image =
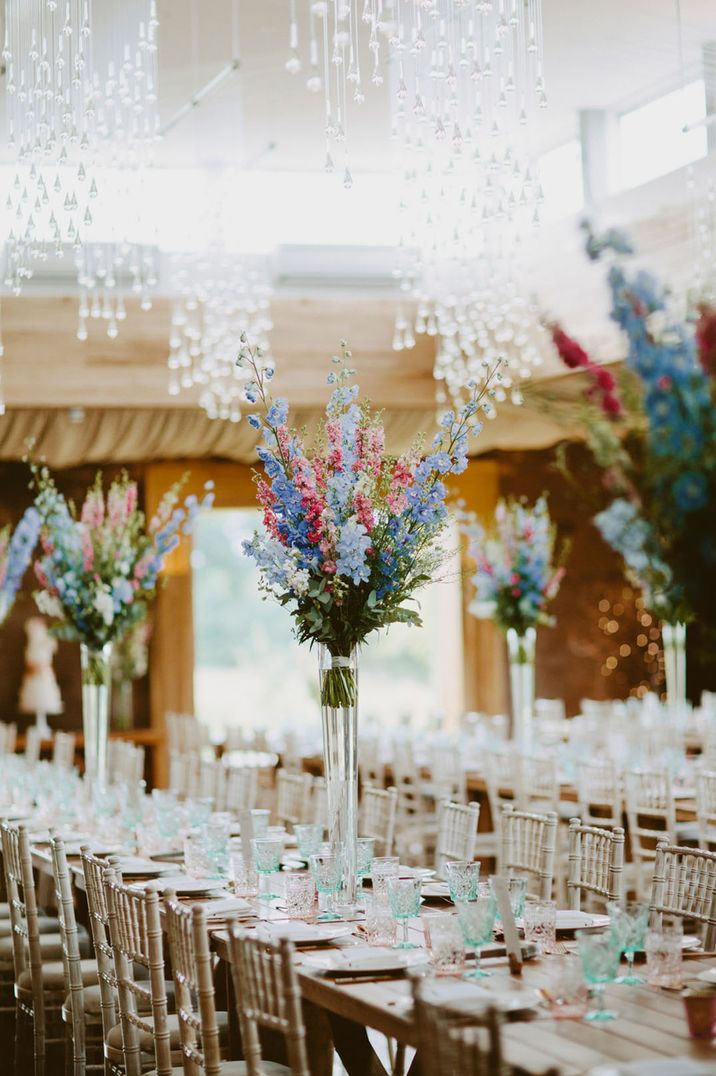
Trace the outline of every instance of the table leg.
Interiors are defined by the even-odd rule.
[[[334,1046],[349,1076],[386,1076],[386,1071],[373,1049],[364,1026],[333,1013],[328,1013]]]

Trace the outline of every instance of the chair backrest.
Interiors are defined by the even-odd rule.
[[[6,821],[2,826],[2,851],[11,927],[14,977],[16,985],[22,972],[30,969],[32,996],[32,1010],[37,1026],[44,1028],[44,999],[42,961],[36,893],[31,857],[30,843],[26,827],[22,824],[15,826]]]
[[[40,728],[36,725],[30,725],[26,731],[24,758],[29,765],[34,765],[39,763],[42,738],[42,734]]]
[[[623,798],[619,774],[613,761],[609,759],[577,763],[576,770],[576,781],[579,815],[585,824],[597,826],[620,826],[622,821],[622,806]]]
[[[198,793],[199,797],[213,799],[215,811],[223,811],[226,803],[226,768],[221,760],[201,758],[199,765],[199,782]]]
[[[528,886],[532,884],[531,893],[541,899],[551,899],[558,817],[555,813],[539,814],[515,810],[510,804],[503,805],[500,825],[501,869],[506,873],[527,874]]]
[[[322,777],[315,777],[313,781],[312,794],[312,819],[313,823],[321,825],[324,830],[328,829],[329,823],[329,816],[326,778]]]
[[[81,859],[90,927],[98,973],[103,1037],[106,1042],[109,1033],[117,1023],[116,1008],[116,979],[114,971],[114,959],[110,933],[110,918],[105,889],[105,879],[110,878],[117,881],[122,881],[117,861],[113,856],[108,860],[101,859],[91,854],[88,846],[82,846],[81,851]]]
[[[179,904],[173,892],[167,892],[164,899],[165,923],[170,952],[175,988],[175,996],[183,1060],[186,1073],[202,1072],[207,1076],[221,1076],[221,1060],[210,947],[205,909],[198,905],[189,908]]]
[[[257,767],[228,766],[227,771],[225,789],[225,809],[232,812],[237,813],[243,810],[253,809],[257,806],[258,786],[258,771]]]
[[[663,913],[698,922],[703,925],[703,941],[705,952],[713,951],[716,941],[716,854],[705,850],[671,845],[666,841],[659,841],[656,851],[651,894],[649,902],[652,924],[658,924]]]
[[[52,761],[54,765],[67,769],[71,769],[74,764],[75,740],[75,733],[59,731],[54,734],[53,741],[53,750]]]
[[[260,1029],[264,1028],[282,1035],[286,1041],[287,1055],[292,1076],[310,1076],[301,1003],[301,994],[294,963],[294,947],[290,940],[281,938],[273,943],[250,937],[244,932],[234,927],[230,931],[231,967],[244,1056],[249,1076],[263,1076]]]
[[[451,743],[435,743],[431,749],[430,766],[430,782],[436,803],[446,799],[464,804],[466,800],[466,781],[459,744]]]
[[[164,960],[158,891],[152,887],[140,893],[112,879],[105,879],[105,889],[114,962],[125,1069],[127,1076],[140,1076],[143,1068],[140,1047],[140,1032],[144,1031],[153,1036],[157,1076],[171,1076],[172,1065],[164,971]],[[148,973],[148,981],[137,980],[135,966],[143,967]],[[150,1023],[144,1014],[150,1011],[152,1016]]]
[[[376,737],[365,736],[359,739],[358,754],[358,770],[360,783],[363,788],[368,784],[383,788],[385,784],[385,764],[380,755],[380,740]]]
[[[414,974],[411,977],[419,1055],[424,1076],[512,1076],[512,1069],[503,1058],[501,1031],[504,1018],[493,1008],[470,1013],[469,1028],[464,1027],[465,1019],[425,997],[431,980]]]
[[[473,802],[465,805],[445,800],[438,805],[437,814],[437,832],[435,850],[435,868],[439,877],[444,877],[446,863],[452,860],[473,860],[474,858],[479,818],[479,803]]]
[[[697,774],[696,784],[697,798],[697,813],[699,840],[699,846],[703,848],[710,848],[716,844],[716,772],[708,770],[700,770]]]
[[[485,754],[484,774],[488,801],[494,830],[498,830],[503,805],[508,804],[524,810],[526,806],[526,793],[522,786],[523,775],[519,757],[515,751],[509,749],[502,751],[494,751]]]
[[[108,771],[111,783],[115,785],[134,785],[144,779],[145,759],[145,749],[140,745],[135,745],[130,741],[114,739],[109,742]]]
[[[279,769],[276,773],[276,808],[275,812],[277,824],[291,826],[308,822],[311,814],[311,794],[313,782],[313,778],[309,773],[293,774]]]
[[[625,794],[629,834],[632,857],[638,865],[645,861],[654,861],[656,854],[656,844],[661,840],[674,840],[676,832],[676,818],[671,775],[667,769],[659,770],[630,770],[625,773]]]
[[[69,997],[72,1026],[73,1067],[75,1072],[84,1072],[86,1056],[84,993],[79,940],[70,873],[68,866],[64,843],[59,836],[51,831],[51,850],[55,900],[60,929],[65,985],[65,994]]]
[[[388,856],[393,854],[398,797],[397,790],[393,787],[388,789],[378,788],[368,784],[363,786],[361,801],[359,808],[359,836],[375,837],[375,854],[379,856]]]
[[[553,755],[547,756],[520,755],[515,762],[519,776],[518,785],[525,795],[525,809],[539,812],[552,811],[558,812],[560,793],[557,760]]]
[[[569,824],[569,869],[567,885],[568,905],[571,910],[581,910],[582,892],[607,900],[621,902],[623,895],[624,830],[619,826],[611,830],[582,824],[580,819],[572,818]]]

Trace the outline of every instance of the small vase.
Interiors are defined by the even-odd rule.
[[[82,675],[82,699],[85,769],[85,776],[92,788],[103,788],[106,782],[107,749],[109,722],[112,644],[108,643],[96,649],[82,643],[80,648]]]
[[[115,683],[112,701],[112,727],[118,730],[126,731],[133,728],[133,704],[134,684],[132,680],[125,679]]]
[[[535,688],[535,655],[536,629],[530,626],[522,633],[511,627],[506,633],[508,652],[512,715],[512,741],[522,750],[529,750],[532,743],[532,730]]]
[[[686,625],[680,622],[672,623],[663,622],[661,627],[664,662],[664,666],[666,693],[666,701],[669,708],[677,712],[683,712],[687,704],[686,683]]]
[[[356,648],[347,656],[333,656],[324,645],[319,650],[319,679],[322,719],[324,764],[328,805],[329,829],[329,841],[332,852],[341,856],[343,861],[343,880],[338,902],[348,910],[356,906],[357,799],[357,731],[358,665]]]

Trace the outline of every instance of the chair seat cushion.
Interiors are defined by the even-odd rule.
[[[58,934],[60,929],[59,920],[55,917],[40,915],[38,918],[38,927],[41,934],[53,933]],[[11,933],[11,924],[9,918],[5,918],[0,915],[0,938],[5,937],[9,937]]]
[[[117,1054],[121,1060],[122,1042],[122,1032],[121,1023],[110,1030],[107,1036],[106,1045],[106,1056],[111,1060],[117,1060]],[[168,1014],[168,1024],[170,1036],[170,1047],[172,1051],[180,1051],[180,1035],[178,1017],[174,1014]],[[154,1051],[154,1041],[152,1031],[139,1031],[139,1043],[141,1052],[153,1055]],[[221,1045],[226,1045],[228,1041],[228,1014],[224,1012],[217,1012],[217,1021]],[[146,1022],[153,1027],[154,1022],[152,1016],[146,1016]]]
[[[54,933],[40,934],[40,943],[43,960],[52,961],[62,961],[62,944],[60,934]],[[12,966],[13,954],[12,936],[0,936],[0,968]],[[78,926],[78,938],[81,957],[86,958],[90,956],[91,947],[89,938],[86,929]]]
[[[43,964],[43,986],[46,991],[59,992],[65,988],[64,971],[63,962],[59,960]],[[87,959],[80,962],[81,971],[83,984],[89,985],[97,983],[98,979],[96,962],[92,959]],[[19,975],[16,988],[17,992],[31,996],[32,988],[31,971],[27,969]]]
[[[84,1010],[87,1017],[101,1019],[101,989],[97,982],[84,988],[83,996]],[[174,983],[170,981],[165,983],[168,1010],[171,1014],[175,1009]],[[150,1013],[151,1005],[147,1003],[146,1010],[142,1001],[139,1011]],[[68,997],[63,1008],[69,1011],[71,1001]]]

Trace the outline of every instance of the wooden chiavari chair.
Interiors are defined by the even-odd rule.
[[[231,966],[247,1076],[269,1076],[290,1073],[294,1076],[310,1076],[301,1003],[301,994],[294,963],[294,946],[287,938],[270,943],[250,936],[234,927],[230,931]],[[279,1034],[285,1039],[289,1068],[277,1063],[263,1061],[259,1034],[262,1028]]]
[[[87,949],[87,940],[84,928],[80,934],[76,919],[71,878],[68,866],[64,843],[60,837],[51,833],[52,868],[62,947],[62,965],[43,964],[43,985],[58,981],[61,973],[63,980],[63,1000],[61,1014],[67,1029],[65,1050],[69,1068],[71,1057],[71,1065],[74,1076],[84,1076],[87,1067],[88,1039],[90,1047],[94,1046],[101,1065],[102,1050],[101,1039],[101,1024],[89,1018],[85,1010],[85,987],[98,984],[97,964],[95,959],[82,960],[82,946]],[[92,1033],[95,1029],[98,1033],[95,1041]]]
[[[716,854],[705,850],[673,845],[662,839],[657,845],[649,906],[652,925],[658,925],[663,914],[674,916],[701,924],[705,951],[713,951],[716,944]]]
[[[359,739],[358,754],[358,768],[359,782],[362,788],[369,784],[381,788],[385,788],[385,765],[380,756],[380,740],[376,737],[363,737]]]
[[[26,729],[25,740],[25,747],[24,756],[25,760],[30,766],[34,766],[39,762],[41,749],[42,737],[41,731],[37,725],[31,725]]]
[[[172,1076],[172,1048],[179,1049],[179,1039],[177,1019],[171,1024],[168,1009],[158,891],[150,887],[144,892],[138,892],[108,877],[104,880],[118,1001],[119,1023],[107,1035],[106,1054],[113,1065],[123,1064],[126,1076],[141,1076],[142,1071],[151,1066],[156,1076]],[[147,977],[143,982],[137,978],[136,967],[144,967]]]
[[[500,828],[501,854],[501,870],[508,874],[526,875],[533,884],[531,894],[541,899],[551,899],[558,818],[555,813],[541,814],[518,811],[506,804],[502,809]]]
[[[502,1046],[502,1028],[505,1018],[493,1008],[462,1015],[430,1000],[426,995],[430,988],[431,980],[414,973],[411,978],[421,1071],[425,1076],[516,1076],[525,1070],[513,1068],[504,1058]],[[541,1076],[558,1076],[557,1069],[549,1068]]]
[[[35,1073],[42,1074],[45,1066],[46,1046],[50,1043],[64,1043],[60,1017],[62,1005],[66,997],[62,938],[59,933],[40,934],[36,893],[28,834],[25,827],[2,823],[3,859],[10,912],[11,936],[0,941],[11,944],[16,1018],[19,1031],[23,1020],[28,1019],[32,1022]],[[83,940],[86,949],[86,936]]]
[[[117,1024],[117,1008],[116,979],[114,971],[114,958],[110,933],[110,918],[105,889],[105,880],[122,881],[116,858],[112,857],[108,860],[101,859],[91,854],[88,847],[81,847],[81,858],[89,919],[98,977],[98,991],[91,987],[85,990],[85,1010],[89,1017],[99,1017],[101,1023],[103,1040],[106,1051],[109,1034]],[[104,1067],[108,1072],[110,1063],[108,1058]]]
[[[227,772],[226,767],[221,760],[201,758],[199,764],[199,773],[198,794],[199,798],[212,798],[215,811],[224,811],[226,801],[226,782]]]
[[[164,894],[165,923],[174,981],[176,1010],[178,1021],[180,1046],[185,1076],[197,1076],[200,1072],[208,1076],[238,1076],[247,1072],[246,1062],[222,1063],[222,1037],[227,1027],[226,1013],[218,1013],[216,1007],[208,929],[205,909],[199,905],[188,907],[178,904],[175,894],[170,891]]]
[[[230,766],[227,769],[225,792],[225,809],[236,814],[243,810],[253,809],[257,806],[258,790],[258,769],[254,767]]]
[[[276,803],[275,814],[277,824],[292,827],[297,824],[301,824],[310,820],[311,812],[311,795],[313,783],[313,777],[309,774],[292,774],[278,769],[276,773]]]
[[[368,784],[363,786],[361,801],[359,807],[359,836],[375,838],[375,854],[379,856],[388,856],[393,854],[398,798],[397,790],[392,787],[388,789],[378,788]]]
[[[622,815],[623,795],[618,770],[611,759],[577,763],[576,771],[576,783],[579,815],[584,824],[602,827],[619,827],[622,823]]]
[[[317,777],[313,779],[312,794],[312,821],[316,824],[322,826],[324,831],[328,829],[329,823],[329,816],[326,779],[323,777]]]
[[[628,828],[632,858],[634,862],[637,895],[642,898],[647,895],[650,883],[652,866],[656,857],[656,846],[659,841],[685,841],[698,839],[698,827],[689,823],[685,825],[677,824],[671,773],[666,769],[656,770],[628,770],[624,778]]]
[[[435,867],[438,877],[445,877],[445,864],[452,860],[474,860],[480,807],[478,803],[472,802],[466,805],[445,800],[439,804],[437,812],[437,831],[435,851]]]
[[[620,827],[605,829],[582,824],[580,819],[572,818],[569,824],[569,839],[567,891],[568,907],[573,910],[581,910],[583,892],[606,901],[622,902],[624,887],[624,830]]]
[[[110,741],[108,745],[108,771],[110,782],[114,785],[135,785],[144,779],[145,765],[145,749],[140,745],[136,745],[129,741],[115,739]]]
[[[0,722],[0,754],[12,754],[16,751],[17,727],[16,723]]]
[[[716,845],[716,772],[704,770],[700,770],[696,777],[697,807],[698,841],[700,848],[711,849]]]

